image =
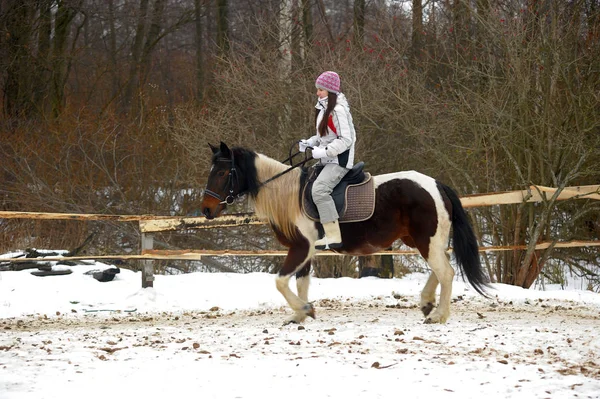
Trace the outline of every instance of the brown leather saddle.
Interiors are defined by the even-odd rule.
[[[359,222],[369,219],[373,214],[375,206],[375,188],[372,177],[369,172],[363,172],[364,162],[359,162],[353,167],[333,190],[332,195],[337,210],[340,217],[339,223]],[[308,172],[307,178],[302,190],[302,208],[305,214],[313,221],[320,221],[318,211],[311,194],[313,184],[322,168],[311,168]]]

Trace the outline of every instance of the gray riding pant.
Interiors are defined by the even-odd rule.
[[[327,223],[335,221],[339,218],[331,193],[335,187],[348,172],[350,170],[337,164],[326,164],[321,172],[313,184],[312,191],[312,196],[319,213],[319,216],[321,223]]]

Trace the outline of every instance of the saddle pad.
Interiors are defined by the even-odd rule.
[[[371,218],[374,212],[375,204],[375,187],[372,177],[369,173],[365,173],[365,178],[361,183],[348,185],[346,189],[343,198],[338,198],[344,202],[336,201],[336,207],[340,216],[339,223],[361,222]],[[320,221],[318,211],[313,201],[309,190],[313,187],[310,184],[305,185],[302,197],[302,207],[305,214],[313,221]]]

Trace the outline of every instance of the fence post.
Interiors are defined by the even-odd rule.
[[[153,286],[154,279],[153,260],[150,259],[142,261],[143,266],[142,273],[142,288],[154,287]],[[149,250],[153,249],[153,235],[145,233],[141,233],[141,247],[142,251],[149,249]]]

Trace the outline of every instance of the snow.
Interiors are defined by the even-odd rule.
[[[600,398],[600,294],[579,290],[561,290],[546,286],[546,291],[528,290],[494,283],[491,300],[480,296],[459,278],[455,281],[450,319],[445,325],[425,325],[417,304],[427,275],[415,273],[400,279],[312,279],[309,295],[316,308],[317,320],[307,320],[302,326],[281,324],[292,313],[275,287],[274,275],[264,274],[199,273],[171,276],[156,276],[153,288],[141,289],[141,274],[124,269],[110,282],[99,282],[86,272],[113,267],[99,262],[70,267],[74,273],[60,276],[36,277],[29,270],[0,272],[0,399],[141,397],[150,398],[366,398],[402,397],[415,398]]]

